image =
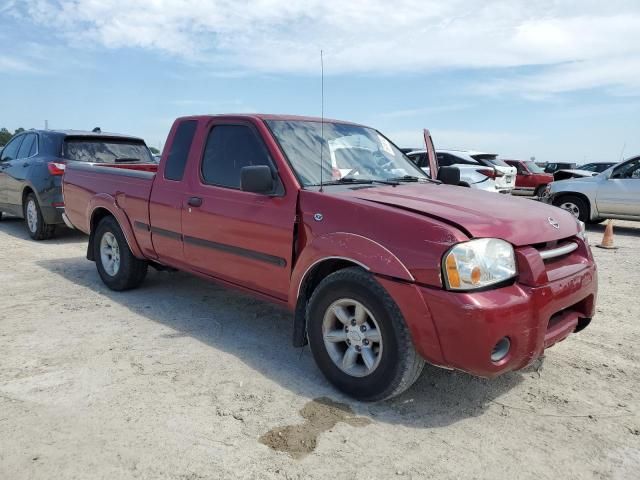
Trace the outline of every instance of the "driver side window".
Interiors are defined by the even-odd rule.
[[[0,162],[5,162],[13,160],[17,158],[17,154],[24,137],[24,135],[15,138],[10,141],[3,150],[0,158]]]
[[[640,158],[636,158],[616,168],[613,172],[611,176],[612,179],[640,179]]]

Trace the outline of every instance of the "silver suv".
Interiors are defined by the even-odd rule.
[[[596,223],[608,218],[640,221],[640,156],[636,156],[616,165],[593,177],[568,179],[551,183],[547,188],[543,197],[544,201],[569,211],[582,222]]]

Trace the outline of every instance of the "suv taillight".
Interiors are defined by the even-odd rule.
[[[50,174],[56,176],[60,176],[64,174],[66,165],[62,162],[49,162],[47,166]]]
[[[490,169],[486,168],[488,169],[482,169],[476,170],[480,173],[492,179],[494,179],[498,177],[501,177],[505,174],[494,169]]]

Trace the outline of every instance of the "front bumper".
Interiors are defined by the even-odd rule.
[[[460,293],[422,288],[422,293],[431,312],[440,342],[445,365],[479,376],[490,377],[525,367],[541,355],[543,350],[564,339],[576,330],[579,324],[593,316],[597,287],[596,267],[592,265],[581,272],[570,277],[557,280],[540,287],[529,287],[517,284],[492,291],[469,293]],[[494,346],[504,337],[509,338],[511,345],[510,350],[506,357],[498,362],[492,362],[491,355]]]
[[[544,350],[585,326],[593,315],[597,289],[597,276],[595,264],[589,261],[581,270],[563,278],[557,278],[538,286],[529,286],[518,283],[501,288],[480,292],[462,293],[405,284],[385,285],[400,307],[411,333],[417,351],[428,361],[440,366],[461,370],[477,376],[490,377],[526,367],[542,354]],[[510,340],[510,349],[506,357],[496,362],[491,360],[492,351],[498,342],[505,337]],[[415,288],[417,295],[408,293]]]

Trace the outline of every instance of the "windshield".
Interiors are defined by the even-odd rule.
[[[579,168],[579,169],[587,171],[598,172],[598,173],[602,172],[606,170],[613,165],[615,164],[611,163],[592,163],[590,164],[586,164],[580,167]]]
[[[524,162],[527,168],[530,172],[535,174],[538,173],[544,173],[544,169],[538,166],[535,162],[531,161],[526,161]]]
[[[426,175],[407,158],[397,147],[375,130],[361,126],[330,122],[269,120],[266,122],[283,150],[303,186],[316,186],[321,184],[321,151],[322,153],[322,183],[344,180],[383,181],[409,176],[427,180]]]
[[[98,163],[135,162],[151,163],[153,161],[150,152],[145,144],[141,142],[113,140],[83,139],[66,139],[64,147],[63,157],[71,160]]]

